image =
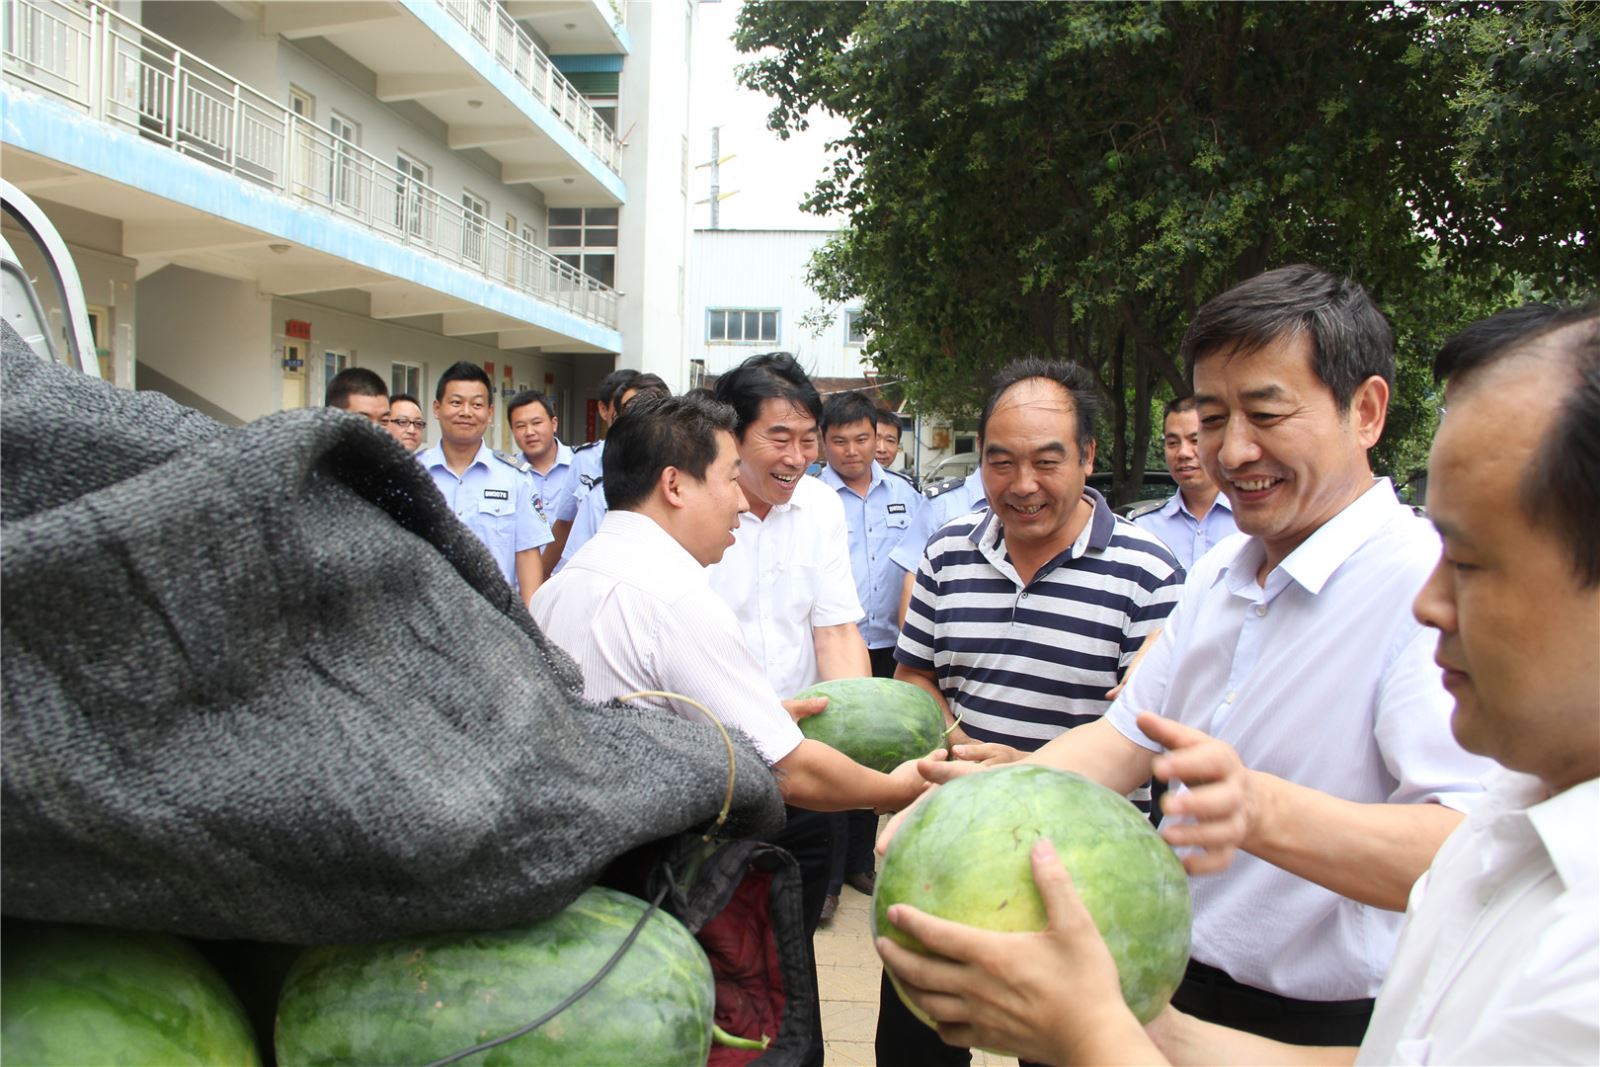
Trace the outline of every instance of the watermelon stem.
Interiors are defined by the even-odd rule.
[[[759,1040],[739,1037],[728,1033],[713,1022],[712,1033],[714,1043],[726,1047],[750,1050],[764,1050],[770,1046],[771,1038],[764,1034]]]
[[[944,730],[941,734],[941,741],[945,740],[961,723],[964,713],[964,707],[962,710]],[[951,758],[954,758],[952,753]]]
[[[620,703],[644,697],[681,700],[697,708],[716,728],[721,735],[725,745],[728,762],[728,779],[722,807],[712,827],[704,836],[704,840],[710,841],[725,824],[730,814],[735,788],[736,758],[730,736],[721,722],[704,704],[693,698],[682,694],[664,691],[638,691],[618,697]]]

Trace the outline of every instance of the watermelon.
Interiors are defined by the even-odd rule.
[[[1015,764],[959,778],[941,787],[911,812],[892,840],[877,875],[873,904],[873,931],[915,951],[927,952],[917,941],[887,921],[887,910],[894,903],[907,903],[936,916],[994,931],[1033,931],[1046,926],[1046,912],[1032,876],[1030,850],[1041,836],[1051,840],[1116,962],[1125,1001],[1141,1022],[1149,1022],[1168,1001],[1184,975],[1190,943],[1191,907],[1187,877],[1180,862],[1144,816],[1126,798],[1082,776],[1038,765]],[[923,1022],[932,1023],[907,1001]]]
[[[320,946],[307,950],[292,968],[279,1001],[275,1045],[281,1067],[338,1063],[389,1064],[429,1062],[518,1029],[550,1010],[599,972],[646,910],[644,901],[598,886],[587,890],[561,913],[540,922],[489,932],[436,934],[358,946]],[[568,1065],[575,1067],[652,1064],[704,1067],[711,1043],[715,997],[712,969],[698,941],[670,915],[657,911],[615,967],[598,985],[540,1028],[468,1060],[482,1067],[515,1064]]]
[[[87,927],[34,924],[7,925],[0,973],[0,1059],[9,1067],[32,1065],[196,1065],[213,1064],[258,1065],[260,1061],[251,1030],[240,1005],[220,976],[190,944],[173,936]]]
[[[798,700],[825,695],[830,700],[825,711],[799,720],[799,728],[806,737],[829,745],[866,767],[886,773],[906,760],[922,757],[942,744],[946,731],[943,711],[931,695],[914,684],[888,678],[850,678],[823,682],[795,695]]]

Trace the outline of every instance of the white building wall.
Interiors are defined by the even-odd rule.
[[[689,228],[688,187],[685,172],[688,127],[691,27],[696,5],[688,0],[658,0],[628,4],[627,28],[634,47],[621,72],[618,112],[620,133],[627,139],[621,158],[621,173],[628,190],[628,203],[621,208],[616,287],[624,296],[620,302],[620,328],[625,346],[619,365],[659,374],[676,392],[688,386],[688,368],[680,347],[684,331],[684,294]]]
[[[419,108],[404,111],[376,99],[374,74],[351,59],[337,66],[341,52],[315,39],[303,47],[273,35],[263,35],[253,21],[241,20],[210,3],[160,1],[143,4],[147,26],[288,108],[292,85],[314,97],[313,123],[326,130],[333,111],[359,126],[358,147],[392,168],[400,151],[430,169],[429,184],[457,204],[466,189],[488,202],[488,221],[503,226],[509,211],[521,225],[532,224],[539,244],[547,237],[544,195],[530,184],[502,185],[497,162],[483,153],[459,153],[448,146],[444,125]]]
[[[171,265],[138,283],[139,388],[156,388],[221,420],[240,424],[279,409],[281,403],[280,372],[269,341],[272,298],[260,294],[254,281],[238,281]],[[168,383],[179,386],[195,396],[178,395]],[[154,379],[143,373],[146,368],[156,373]]]
[[[726,372],[751,354],[779,349],[793,353],[813,376],[860,377],[866,373],[861,346],[846,343],[846,305],[827,304],[804,280],[811,256],[833,235],[830,231],[696,229],[692,234],[684,342],[685,360],[704,359],[710,376]],[[777,341],[714,342],[708,339],[708,312],[712,309],[778,309],[779,315]]]

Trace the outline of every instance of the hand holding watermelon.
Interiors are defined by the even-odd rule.
[[[880,936],[875,947],[895,976],[900,993],[937,1024],[940,1037],[950,1044],[1001,1051],[1028,1060],[1059,1065],[1148,1062],[1165,1063],[1124,1001],[1115,962],[1052,844],[1041,838],[1031,851],[1032,873],[1047,915],[1047,927],[1035,933],[998,933],[937,918],[909,905],[896,904],[887,911],[890,922],[935,954],[927,957]]]

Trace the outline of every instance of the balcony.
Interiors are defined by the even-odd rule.
[[[55,98],[94,119],[257,186],[347,221],[375,235],[613,330],[617,323],[617,293],[542,249],[348,142],[304,120],[270,98],[94,1],[5,0],[0,10],[5,79]],[[133,174],[118,179],[136,186]]]

